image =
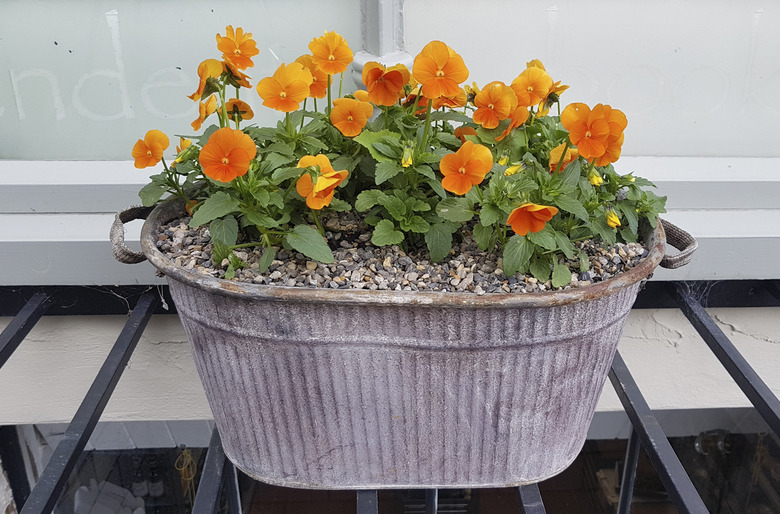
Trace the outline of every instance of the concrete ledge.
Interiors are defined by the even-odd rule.
[[[0,271],[0,283],[7,285],[120,285],[161,283],[149,265],[120,265],[111,256],[108,233],[116,211],[139,202],[137,192],[155,170],[136,170],[129,161],[0,161],[0,194],[5,199],[0,208],[0,251],[6,264]],[[699,240],[700,248],[691,264],[679,270],[658,270],[655,280],[711,280],[780,278],[780,268],[774,264],[780,252],[780,180],[780,158],[626,157],[619,162],[621,172],[632,172],[656,182],[659,194],[670,197],[669,210],[665,217],[691,233]],[[127,225],[129,245],[137,244],[141,221]]]

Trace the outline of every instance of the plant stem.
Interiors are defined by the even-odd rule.
[[[556,166],[555,171],[556,173],[560,171],[562,164],[566,158],[566,154],[571,144],[569,139],[567,139],[563,152]]]
[[[328,86],[327,90],[328,94],[328,104],[326,110],[328,117],[330,117],[332,100],[331,91],[332,79],[332,75],[328,74],[328,80],[327,78]]]
[[[303,111],[305,111],[308,98],[306,98],[303,103],[302,114],[301,124],[300,125],[299,132],[302,131],[304,125],[304,121],[305,117],[303,115]]]
[[[430,123],[430,116],[432,108],[432,99],[428,100],[426,115],[424,130],[420,144],[420,148],[424,153],[426,150],[427,140]]]
[[[291,120],[289,112],[285,112],[286,123],[286,127],[288,135],[292,136],[293,134]]]
[[[314,219],[316,224],[319,231],[322,236],[325,236],[325,232],[319,217],[320,211],[315,209],[311,209]]]
[[[342,94],[342,89],[344,76],[344,72],[343,71],[340,75],[339,94],[339,98],[341,98]]]

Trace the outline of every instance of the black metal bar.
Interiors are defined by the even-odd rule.
[[[737,384],[742,390],[773,431],[780,436],[780,401],[721,330],[699,302],[688,292],[682,283],[673,283],[670,287],[672,294],[682,311]]]
[[[192,514],[213,514],[219,505],[220,495],[226,476],[226,465],[228,462],[223,449],[218,431],[214,428],[210,442],[192,510]]]
[[[133,311],[66,431],[22,509],[22,514],[48,513],[53,510],[84,448],[121,376],[132,353],[158,301],[156,293],[148,292],[140,298]]]
[[[0,334],[0,369],[3,366],[40,318],[46,311],[50,304],[50,299],[48,295],[41,293],[37,293],[30,298],[14,318]]]
[[[519,499],[520,506],[522,514],[545,514],[546,512],[540,492],[537,484],[528,484],[516,488]]]
[[[687,474],[661,427],[645,400],[619,353],[616,353],[609,375],[610,380],[654,468],[672,501],[680,512],[708,514],[708,510]]]
[[[438,489],[425,489],[425,514],[436,514],[438,510]]]
[[[378,514],[378,490],[357,490],[357,508],[356,510],[357,514]]]
[[[242,514],[242,508],[238,480],[238,475],[235,465],[227,459],[225,459],[225,490],[227,499],[228,511],[231,514]]]
[[[618,506],[617,514],[630,514],[631,506],[636,477],[637,467],[640,450],[640,442],[636,430],[632,430],[628,441],[620,490],[620,498]]]
[[[23,505],[27,499],[30,493],[30,485],[27,476],[22,450],[17,431],[15,426],[8,425],[4,426],[0,426],[0,460],[7,474],[15,504],[19,506]]]

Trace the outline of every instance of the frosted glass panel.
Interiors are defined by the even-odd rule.
[[[531,59],[540,58],[554,79],[573,86],[561,97],[563,102],[607,103],[626,112],[629,120],[624,147],[625,155],[779,157],[780,146],[774,142],[780,130],[780,2],[714,0],[656,1],[629,0],[625,1],[606,0],[553,2],[505,0],[474,2],[470,0],[408,0],[404,7],[407,50],[414,56],[428,41],[440,38],[462,55],[471,72],[470,79],[482,85],[493,80],[512,81]]]
[[[132,144],[150,128],[161,129],[170,136],[191,134],[189,123],[197,117],[197,106],[185,96],[197,89],[197,65],[206,58],[220,58],[215,39],[217,32],[224,34],[226,25],[240,26],[253,34],[261,53],[254,58],[255,66],[247,70],[253,85],[276,69],[280,62],[288,63],[307,51],[308,41],[331,29],[344,35],[354,52],[360,49],[360,0],[232,1],[169,0],[59,1],[3,0],[0,12],[0,158],[32,160],[129,160]],[[241,97],[253,106],[258,124],[272,123],[278,118],[275,112],[263,107],[255,89]]]

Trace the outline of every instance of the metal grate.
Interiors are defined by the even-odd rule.
[[[35,514],[52,512],[145,327],[164,294],[150,288],[129,291],[139,296],[127,322],[44,471],[32,491],[19,481],[19,472],[12,484],[17,505],[22,506],[21,514]],[[647,291],[641,294],[635,307],[679,307],[773,431],[780,436],[780,402],[706,312],[694,291],[709,289],[710,305],[779,305],[780,289],[775,281],[728,282],[726,287],[713,288],[707,283],[650,283]],[[707,509],[618,352],[613,362],[609,377],[633,426],[626,452],[618,513],[629,513],[631,505],[640,447],[645,451],[676,508],[683,513],[707,513]],[[85,288],[53,288],[49,291],[4,288],[0,293],[0,315],[6,315],[10,304],[17,307],[13,320],[0,335],[0,368],[4,364],[36,323],[47,311],[68,312],[61,299],[85,292]],[[236,468],[225,458],[218,433],[214,430],[192,512],[196,514],[214,513],[224,505],[229,513],[240,513],[241,509]],[[404,507],[409,514],[468,513],[467,502],[440,499],[437,490],[428,490],[422,499],[408,502]],[[538,486],[534,484],[516,488],[519,508],[526,514],[543,514],[545,510]],[[357,514],[378,514],[378,490],[356,491]],[[0,457],[12,466],[20,461],[17,448],[5,441],[0,447]],[[99,309],[122,309],[121,305],[112,307],[101,301]],[[100,294],[100,289],[90,288],[86,296]],[[0,440],[10,439],[0,432]]]

